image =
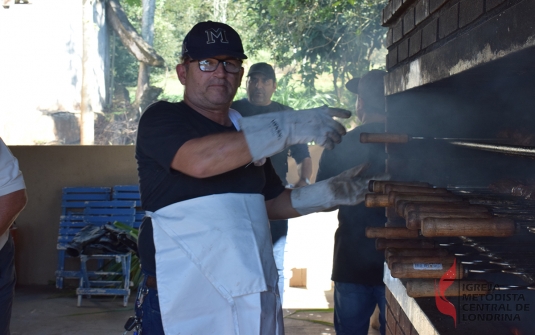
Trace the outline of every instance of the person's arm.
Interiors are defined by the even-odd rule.
[[[389,177],[387,175],[373,176],[363,176],[363,171],[367,170],[368,164],[363,164],[347,170],[336,176],[304,187],[289,190],[289,189],[284,190],[280,195],[273,199],[266,201],[266,206],[268,217],[272,220],[291,218],[316,212],[324,211],[340,205],[352,206],[361,203],[364,199],[365,194],[368,192],[368,183],[370,179],[383,180]]]
[[[301,214],[294,209],[292,205],[291,198],[291,194],[292,190],[286,188],[280,195],[273,199],[269,200],[265,202],[266,206],[267,213],[270,220],[279,220],[292,218],[301,216]]]
[[[4,234],[15,220],[19,214],[24,208],[27,202],[26,192],[25,189],[23,189],[1,196],[0,197],[0,235]]]
[[[308,185],[312,174],[312,161],[310,157],[306,157],[301,163],[298,167],[299,168],[298,173],[300,177],[299,181],[295,184],[295,187],[302,187]]]
[[[221,174],[232,170],[251,162],[252,158],[246,141],[242,132],[235,133],[225,133],[215,134],[193,139],[186,142],[181,146],[175,155],[171,164],[172,168],[183,173],[196,178],[205,178]]]
[[[180,146],[171,163],[171,168],[196,178],[206,178],[224,173],[254,161],[269,157],[281,151],[288,146],[301,143],[306,143],[313,140],[330,148],[341,141],[341,137],[346,133],[345,128],[338,122],[333,120],[333,116],[348,117],[347,111],[333,108],[323,107],[309,110],[268,113],[239,119],[241,131],[237,133],[226,133],[209,135],[189,140]]]

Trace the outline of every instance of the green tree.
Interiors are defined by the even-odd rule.
[[[350,77],[359,76],[369,69],[372,52],[382,46],[386,30],[380,26],[381,11],[387,2],[386,0],[270,0],[249,2],[247,16],[250,27],[256,27],[257,36],[253,41],[253,50],[270,49],[274,60],[280,66],[295,65],[304,85],[311,93],[315,93],[315,81],[319,74],[331,73],[335,92],[339,100],[341,96],[340,86]]]

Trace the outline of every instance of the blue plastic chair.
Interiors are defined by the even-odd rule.
[[[140,226],[145,215],[145,211],[141,209],[141,199],[139,185],[115,185],[112,189],[112,198],[115,200],[132,200],[136,201],[136,218],[133,227],[139,229]]]
[[[65,260],[66,256],[65,252],[67,243],[71,242],[75,234],[86,225],[83,221],[83,213],[86,201],[107,201],[111,199],[111,187],[65,187],[62,191],[61,214],[59,226],[59,230],[57,247],[58,253],[58,263],[56,273],[56,287],[60,289],[63,288],[64,278],[80,279],[80,270],[65,270]]]
[[[78,300],[78,306],[81,306],[82,296],[101,295],[123,295],[123,305],[127,306],[128,298],[130,294],[130,283],[131,253],[108,252],[104,254],[98,254],[88,255],[83,253],[80,255],[81,267],[81,271],[80,284],[77,290]],[[135,201],[126,201],[113,200],[109,201],[96,201],[86,202],[86,206],[84,210],[84,223],[99,226],[108,223],[112,224],[117,221],[132,227],[135,220]],[[102,269],[102,263],[107,260],[111,264],[120,264],[115,271],[106,271]],[[98,271],[89,271],[88,264],[89,260],[97,260],[98,264]],[[117,277],[110,280],[109,277]]]

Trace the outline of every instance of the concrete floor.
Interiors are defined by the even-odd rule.
[[[76,307],[76,297],[73,289],[58,290],[52,287],[21,287],[17,289],[13,308],[11,326],[11,335],[91,335],[124,334],[123,326],[128,317],[133,315],[133,296],[127,308],[122,306],[122,298],[94,297],[90,299],[83,299],[82,307]],[[332,291],[322,292],[315,292],[298,288],[291,288],[286,291],[284,312],[286,335],[329,335],[334,334],[332,309],[325,308],[332,305]],[[378,331],[370,328],[368,335],[379,335]],[[286,308],[286,306],[302,306],[298,308]]]

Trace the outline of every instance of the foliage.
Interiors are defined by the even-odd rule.
[[[138,287],[141,281],[142,277],[140,262],[139,258],[136,253],[132,253],[131,258],[131,266],[130,279],[133,284],[133,287]],[[128,232],[130,236],[134,238],[137,243],[139,234],[139,230],[121,222],[116,221],[112,224],[118,228]],[[120,272],[122,265],[119,263],[112,262],[114,263],[109,263],[105,266],[104,271],[115,272]],[[119,277],[112,277],[107,280],[119,280]]]
[[[113,39],[112,44],[112,52],[114,52],[114,66],[112,70],[113,71],[114,81],[116,83],[127,86],[135,86],[137,82],[138,63],[134,56],[123,46],[118,36],[114,35],[111,38]]]
[[[301,76],[303,83],[308,90],[315,91],[315,81],[320,73],[332,73],[333,85],[339,101],[340,97],[340,85],[346,82],[349,77],[359,76],[369,69],[371,55],[374,50],[381,48],[385,31],[380,25],[380,14],[387,1],[383,0],[272,0],[249,2],[247,18],[251,27],[256,27],[257,37],[253,41],[253,50],[270,49],[274,60],[279,66],[299,65],[298,72]]]
[[[381,48],[385,31],[380,25],[380,13],[388,0],[207,0],[158,0],[156,4],[155,21],[154,48],[165,59],[166,67],[161,69],[151,68],[151,83],[165,89],[160,99],[172,101],[181,101],[181,88],[168,84],[180,56],[182,40],[191,27],[199,21],[214,20],[228,23],[240,33],[248,59],[245,66],[261,61],[266,61],[283,70],[274,99],[298,109],[313,107],[325,104],[354,110],[355,96],[342,87],[349,78],[361,75],[372,66],[377,68],[377,64],[371,64],[376,50]],[[130,89],[137,85],[138,63],[117,40],[115,51],[115,81]],[[142,9],[140,0],[120,0],[125,12],[136,29],[140,31]],[[246,96],[244,88],[240,88],[236,99]],[[350,128],[356,123],[353,119],[345,123]]]
[[[132,55],[124,45],[116,34],[112,34],[111,49],[113,60],[113,69],[112,67],[114,84],[118,84],[124,86],[136,86],[138,74],[139,65],[136,58]],[[139,30],[141,19],[141,7],[136,4],[136,1],[141,2],[141,0],[125,0],[121,4],[130,21],[139,32]]]
[[[301,87],[296,82],[291,80],[291,76],[287,75],[278,80],[278,87],[273,97],[273,100],[289,106],[295,109],[306,109],[326,105],[333,106],[337,104],[336,97],[332,94],[324,92],[306,92],[300,91]]]

